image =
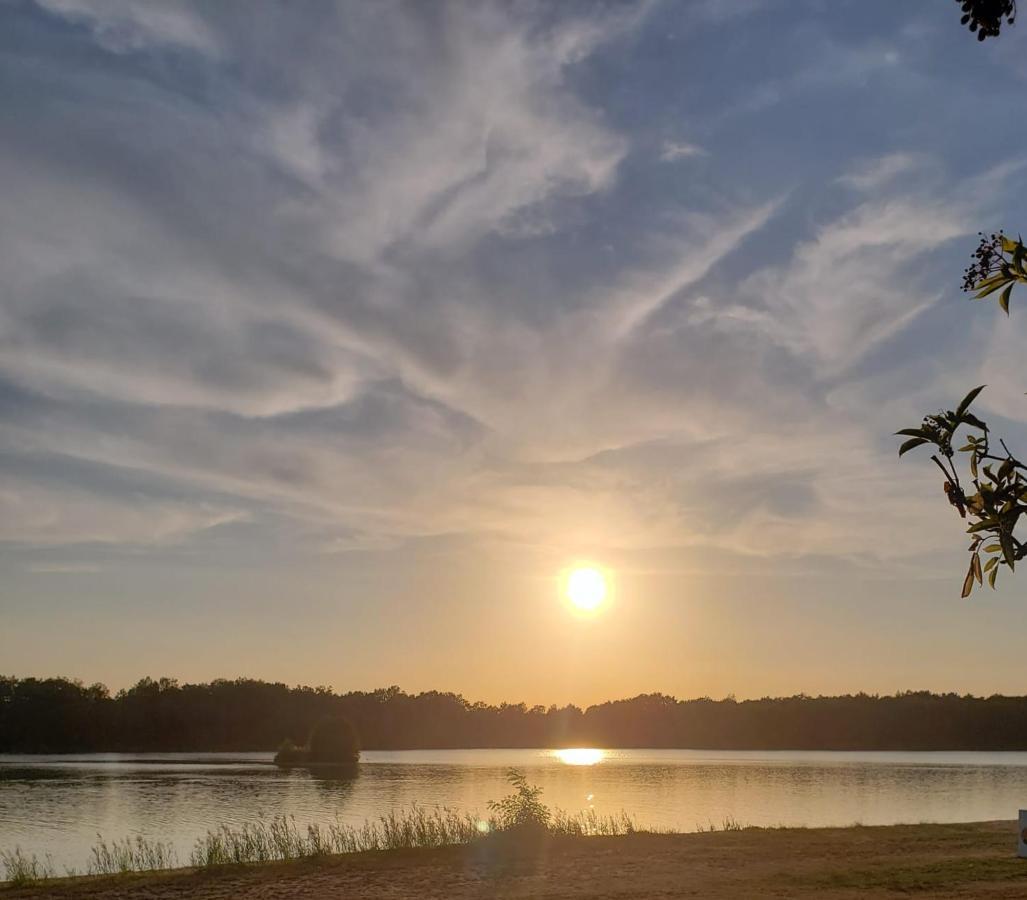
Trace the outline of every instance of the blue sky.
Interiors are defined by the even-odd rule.
[[[656,689],[684,696],[909,689],[1023,692],[1017,646],[1027,622],[1021,583],[959,601],[965,542],[926,460],[897,460],[892,432],[987,382],[978,407],[1014,440],[1024,436],[1024,311],[966,302],[957,286],[979,230],[1022,228],[1027,34],[1021,25],[982,45],[960,26],[954,3],[737,0],[680,3],[314,4],[9,0],[0,4],[0,520],[0,662],[12,674],[62,673],[121,686],[146,673],[197,679],[242,674],[366,689],[384,684],[456,690],[475,698],[581,703]],[[558,601],[557,573],[581,559],[609,569],[616,589],[607,613],[586,624]]]

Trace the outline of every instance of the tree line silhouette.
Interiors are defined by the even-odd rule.
[[[76,680],[0,677],[0,752],[199,751],[274,750],[287,738],[302,744],[314,723],[326,716],[345,716],[354,724],[364,749],[493,748],[588,746],[632,748],[915,750],[1027,750],[1027,697],[992,696],[987,698],[910,691],[890,696],[860,694],[830,697],[799,696],[738,701],[732,698],[679,700],[663,694],[647,694],[581,708],[471,702],[456,694],[431,691],[413,695],[394,687],[337,694],[327,687],[295,687],[249,679],[221,680],[200,684],[179,684],[174,678],[146,679],[112,695],[103,684],[85,685]]]

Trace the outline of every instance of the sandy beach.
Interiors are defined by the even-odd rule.
[[[59,880],[41,887],[0,890],[3,900],[41,900],[48,897],[108,900],[253,900],[355,898],[382,900],[400,898],[678,898],[806,897],[833,898],[921,896],[950,898],[1027,897],[1027,861],[1016,858],[1016,826],[1012,822],[974,824],[762,830],[676,835],[637,834],[625,837],[552,839],[531,848],[512,848],[491,840],[469,847],[368,853],[268,865],[92,879]]]

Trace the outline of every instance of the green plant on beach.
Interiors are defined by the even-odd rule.
[[[505,831],[528,830],[545,830],[549,827],[552,813],[541,801],[542,789],[536,785],[528,785],[525,774],[511,767],[506,774],[507,780],[514,789],[512,793],[497,801],[489,801],[488,808],[498,818],[500,829]]]

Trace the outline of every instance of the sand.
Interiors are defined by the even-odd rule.
[[[433,898],[733,898],[769,897],[872,898],[919,896],[949,898],[1027,897],[1027,861],[1016,858],[1016,823],[764,830],[681,835],[638,835],[610,838],[553,839],[531,847],[512,847],[490,840],[471,847],[369,853],[269,865],[94,879],[59,880],[43,887],[0,890],[0,900],[44,897],[113,900],[285,900]]]

